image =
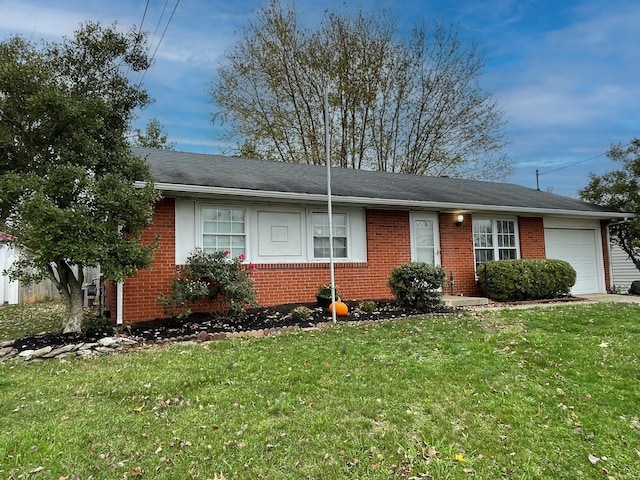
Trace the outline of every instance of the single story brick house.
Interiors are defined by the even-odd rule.
[[[332,177],[335,277],[343,299],[377,299],[392,298],[386,281],[392,268],[408,261],[423,261],[443,266],[449,280],[445,293],[480,296],[475,273],[477,265],[489,259],[556,258],[568,261],[578,272],[573,294],[606,292],[610,289],[608,223],[630,216],[581,201],[512,184],[333,168]],[[144,235],[149,242],[158,234],[161,240],[152,268],[107,289],[106,306],[118,323],[143,321],[164,316],[158,294],[168,294],[177,269],[196,248],[230,250],[232,257],[241,254],[258,268],[254,283],[260,305],[314,301],[318,286],[329,282],[329,254],[326,167],[142,148],[134,148],[136,154],[146,159],[163,198],[156,204],[153,224]]]

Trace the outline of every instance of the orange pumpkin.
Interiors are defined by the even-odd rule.
[[[329,307],[329,312],[332,313],[333,311],[334,305],[335,307],[336,316],[347,316],[348,314],[348,307],[344,302],[340,301],[336,301],[336,302],[331,304]]]

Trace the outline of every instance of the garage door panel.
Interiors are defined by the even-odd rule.
[[[547,258],[553,258],[567,261],[576,271],[576,283],[572,289],[573,294],[595,293],[600,291],[599,256],[596,239],[596,231],[591,229],[562,229],[550,228],[545,230],[545,245]]]

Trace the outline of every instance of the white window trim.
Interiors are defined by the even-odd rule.
[[[312,263],[325,263],[331,260],[328,257],[315,258],[314,253],[313,217],[313,214],[323,214],[328,215],[328,211],[323,209],[307,209],[306,215],[307,215],[308,234],[307,251],[307,262]],[[347,238],[347,257],[334,257],[334,261],[339,262],[351,262],[352,254],[352,222],[348,211],[337,210],[332,212],[333,215],[345,215],[346,220]]]
[[[318,205],[282,205],[266,203],[248,203],[235,201],[218,201],[214,199],[195,199],[182,197],[176,200],[176,244],[175,248],[176,264],[184,264],[189,256],[198,248],[203,248],[203,208],[236,208],[243,209],[245,213],[245,249],[246,263],[251,262],[258,264],[310,264],[327,263],[329,259],[313,259],[313,243],[311,219],[311,212],[327,214],[326,207]],[[263,210],[272,211],[299,212],[301,216],[300,237],[302,251],[301,255],[293,257],[259,257],[259,237],[257,212]],[[342,263],[358,263],[367,261],[366,214],[365,208],[339,207],[334,209],[335,214],[346,214],[347,228],[347,249],[348,258],[337,258],[336,261]]]
[[[244,248],[245,252],[245,263],[247,263],[251,257],[251,247],[250,234],[251,230],[250,213],[250,209],[248,206],[239,204],[215,203],[209,202],[198,202],[195,221],[196,235],[195,242],[197,247],[195,248],[204,249],[203,212],[206,208],[227,209],[239,209],[244,211],[244,234],[245,244]]]
[[[475,254],[476,250],[474,239],[473,221],[478,220],[488,220],[492,222],[492,232],[494,243],[493,249],[494,251],[494,259],[499,248],[497,244],[497,226],[496,221],[512,221],[514,224],[515,248],[516,254],[516,259],[521,259],[520,249],[519,228],[518,217],[502,216],[496,216],[476,215],[471,218],[472,224],[472,241],[473,249],[474,271],[476,270],[476,258]]]

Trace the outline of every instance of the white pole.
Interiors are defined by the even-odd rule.
[[[116,307],[117,325],[123,325],[123,288],[124,284],[122,281],[118,281],[116,285]]]
[[[336,303],[335,288],[334,259],[333,246],[333,232],[332,209],[331,182],[331,168],[330,151],[328,101],[328,87],[325,86],[324,97],[324,112],[325,134],[325,156],[327,171],[327,198],[328,208],[329,230],[330,262],[331,303],[332,321],[336,323],[336,314],[335,301]]]

